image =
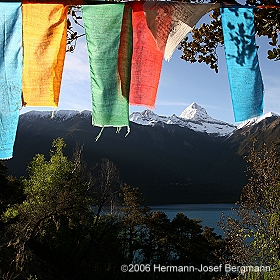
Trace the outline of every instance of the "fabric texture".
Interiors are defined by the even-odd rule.
[[[147,24],[156,42],[158,48],[163,54],[165,51],[166,44],[171,28],[171,23],[174,9],[172,3],[164,2],[160,2],[148,1],[143,4],[143,8],[145,13]]]
[[[22,24],[21,3],[5,3],[1,2],[0,7],[1,11],[0,16],[0,82],[0,155],[0,159],[8,159],[12,157],[13,153],[13,149],[19,117],[19,114],[22,102],[21,96],[22,86]]]
[[[23,79],[23,98],[25,106],[48,106],[57,107],[59,99],[60,89],[66,49],[67,21],[67,15],[68,7],[60,4],[23,4],[22,8],[23,18],[23,34],[24,56]]]
[[[143,8],[143,2],[128,3],[132,6],[133,43],[133,50],[131,72],[131,80],[129,102],[132,105],[139,105],[155,109],[155,103],[158,87],[162,66],[163,54],[157,47],[156,43],[150,30],[149,30]]]
[[[261,115],[263,111],[263,96],[264,88],[261,75],[257,53],[257,49],[255,41],[254,16],[253,7],[233,7],[231,8],[221,8],[222,22],[226,60],[231,93],[233,107],[234,111],[235,121],[238,122]]]
[[[131,7],[125,8],[125,4],[108,4],[106,5],[88,5],[82,6],[82,14],[86,32],[86,36],[90,65],[90,70],[92,97],[92,119],[93,125],[102,127],[109,126],[119,127],[129,126],[129,106],[128,101],[132,44],[131,17]]]
[[[146,1],[143,6],[145,13],[148,27],[151,31],[156,42],[159,50],[164,53],[165,60],[169,61],[173,53],[181,41],[193,28],[201,18],[203,16],[207,13],[213,9],[220,7],[220,4],[195,4],[175,2],[162,2]]]
[[[129,5],[125,5],[124,8],[122,26],[120,37],[120,43],[118,53],[118,69],[120,77],[121,83],[121,87],[123,96],[128,100],[129,98],[130,87],[131,75],[131,66],[133,41],[132,20],[132,9]]]
[[[194,27],[201,18],[203,16],[207,13],[213,9],[217,8],[221,5],[217,4],[195,4],[175,2],[163,2],[158,5],[162,6],[170,7],[164,9],[170,13],[171,21],[169,25],[170,27],[169,33],[166,44],[164,55],[165,60],[169,61],[171,58],[173,53],[179,44],[182,40]],[[147,7],[151,5],[148,1],[145,4]],[[159,27],[157,33],[162,32]],[[165,29],[163,33],[166,33]]]

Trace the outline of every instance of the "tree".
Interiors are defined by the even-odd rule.
[[[177,213],[176,215],[170,224],[170,235],[168,240],[173,258],[171,263],[179,266],[183,263],[200,269],[201,265],[207,267],[212,266],[219,266],[220,264],[218,256],[220,250],[223,250],[225,245],[224,240],[213,232],[213,228],[206,227],[202,228],[201,220],[194,219],[190,219],[182,213]],[[221,274],[222,273],[207,271],[195,271],[188,274],[188,279],[210,279]],[[184,276],[179,273],[176,279],[184,279]]]
[[[25,196],[25,200],[21,203],[14,204],[7,208],[2,218],[4,222],[11,222],[7,227],[6,234],[7,241],[6,248],[14,248],[14,253],[13,264],[15,264],[15,271],[26,271],[36,270],[36,265],[43,264],[36,251],[44,247],[49,243],[52,249],[63,244],[67,244],[66,240],[71,238],[74,229],[77,231],[82,230],[82,225],[87,223],[92,218],[92,206],[95,202],[88,192],[89,187],[88,183],[81,180],[82,174],[82,165],[79,157],[71,161],[63,154],[64,142],[60,137],[53,141],[53,150],[50,151],[50,160],[46,160],[44,156],[40,154],[36,155],[31,162],[28,168],[29,178],[22,181]],[[44,277],[52,279],[49,274]],[[59,263],[63,265],[64,258]]]
[[[210,21],[209,23],[204,23],[200,26],[193,29],[191,33],[184,38],[178,47],[182,52],[181,58],[186,61],[192,63],[206,63],[212,69],[218,73],[218,61],[217,48],[224,45],[221,22],[221,18],[219,9],[216,9],[209,13]],[[279,10],[274,8],[266,9],[254,8],[255,20],[255,30],[257,36],[263,36],[267,37],[272,48],[268,50],[268,59],[277,61],[280,60],[280,46],[279,42],[280,22]],[[82,30],[81,34],[73,29],[83,30],[81,11],[81,6],[72,6],[69,10],[70,19],[68,21],[67,51],[74,52],[77,39],[85,34]],[[279,5],[279,0],[245,0],[247,1],[241,5],[256,6],[263,6],[268,5],[275,6]],[[200,0],[180,0],[181,2],[198,3],[203,3],[216,2],[216,1]],[[239,5],[240,4],[234,0],[228,1],[226,3]],[[224,1],[219,0],[222,4]]]
[[[117,202],[119,193],[120,181],[119,176],[119,172],[117,168],[114,163],[107,159],[103,158],[101,161],[100,167],[95,188],[94,189],[95,194],[96,194],[98,210],[97,208],[97,217],[99,216],[102,210],[108,213],[112,214],[116,209],[117,205],[119,206]]]
[[[107,279],[120,272],[120,266],[123,262],[123,258],[119,236],[122,223],[115,209],[120,184],[116,166],[107,159],[102,159],[102,163],[88,170],[82,159],[82,148],[77,147],[71,160],[64,155],[63,150],[66,145],[62,138],[57,138],[52,144],[49,160],[42,154],[38,154],[33,158],[28,167],[28,178],[21,178],[21,183],[24,195],[22,199],[12,200],[10,204],[3,205],[4,212],[2,216],[3,227],[0,242],[0,278],[7,279],[26,279],[31,275],[41,280],[46,279]],[[3,174],[3,180],[9,182]]]
[[[164,212],[157,211],[155,212],[150,212],[147,221],[147,227],[148,231],[145,239],[142,246],[143,259],[143,263],[159,264],[164,265],[168,265],[172,259],[171,246],[169,241],[170,225],[170,220]]]
[[[133,263],[139,260],[140,253],[136,251],[141,248],[144,232],[148,213],[150,212],[150,208],[141,205],[143,198],[141,194],[137,188],[133,188],[125,183],[121,188],[123,199],[123,206],[121,210],[123,214],[122,220],[123,228],[120,238],[122,239],[123,255],[127,263]]]
[[[248,170],[250,175],[248,183],[243,189],[238,208],[234,210],[233,214],[228,217],[223,217],[221,224],[228,242],[227,248],[231,254],[231,258],[227,260],[235,265],[250,266],[269,266],[272,271],[258,273],[258,272],[245,273],[246,279],[279,279],[280,275],[280,207],[279,203],[280,197],[280,161],[279,154],[276,147],[269,150],[264,143],[263,149],[258,151],[252,148],[249,155],[246,159],[248,164]]]
[[[151,266],[160,264],[163,266],[177,266],[188,265],[199,268],[201,265],[210,266],[217,266],[220,264],[219,255],[219,251],[223,251],[225,244],[222,238],[214,233],[212,228],[205,227],[203,230],[199,220],[190,219],[182,213],[178,213],[171,222],[164,212],[152,212],[150,208],[141,205],[142,196],[138,189],[124,184],[121,188],[124,200],[122,210],[123,214],[121,218],[122,225],[119,237],[122,243],[123,257],[124,263],[147,264]],[[186,275],[183,273],[158,273],[152,270],[149,273],[149,279],[185,279]],[[203,272],[193,272],[188,274],[188,279],[212,279],[212,277],[220,275],[219,273]],[[127,279],[144,279],[133,274]]]
[[[23,189],[22,186],[21,181],[16,178],[12,176],[7,174],[7,168],[5,165],[5,161],[0,161],[0,213],[6,209],[8,205],[11,205],[19,201],[23,201],[24,199]]]
[[[197,62],[201,63],[205,63],[210,66],[210,68],[218,72],[218,56],[216,51],[218,47],[224,45],[223,38],[220,11],[217,9],[209,14],[210,18],[210,23],[203,23],[200,27],[194,28],[191,34],[182,40],[179,49],[182,50],[182,59],[191,63]],[[273,47],[268,52],[268,59],[276,60],[280,60],[280,45],[278,45],[280,26],[280,18],[278,9],[261,9],[258,8],[254,9],[255,19],[255,30],[257,36],[265,36],[270,40],[269,44]],[[247,0],[243,5],[255,6],[274,5],[280,5],[277,0]],[[239,3],[232,0],[233,4],[237,4]],[[190,2],[196,2],[195,0]],[[208,2],[207,0],[202,2]],[[192,40],[189,40],[190,36]]]

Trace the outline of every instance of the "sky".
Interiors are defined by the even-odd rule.
[[[219,47],[218,52],[219,62],[218,60],[219,72],[217,75],[208,65],[196,63],[192,64],[181,59],[181,51],[176,50],[169,62],[163,61],[161,76],[157,96],[155,113],[162,116],[169,116],[173,114],[180,115],[187,106],[194,102],[203,107],[212,118],[235,124],[225,60],[224,47]],[[90,80],[89,65],[85,37],[81,37],[78,41],[74,53],[67,53],[66,56],[60,95],[59,107],[54,110],[91,110],[91,101]],[[267,51],[269,47],[268,39],[264,37],[260,38],[256,37],[256,41],[259,48],[258,52],[260,65],[265,89],[264,110],[264,114],[271,111],[280,115],[280,62],[271,61],[267,59]],[[22,113],[32,110],[52,110],[55,108],[47,107],[26,107],[21,110]],[[130,106],[130,112],[141,112],[148,108],[137,106]]]

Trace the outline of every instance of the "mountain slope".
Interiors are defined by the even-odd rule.
[[[233,149],[235,149],[238,154],[242,156],[247,155],[252,146],[253,141],[255,141],[254,145],[256,149],[261,149],[265,142],[269,148],[272,147],[273,143],[279,142],[280,138],[280,117],[276,114],[270,112],[260,117],[249,120],[239,125],[232,135],[226,140],[227,144]]]
[[[246,164],[243,158],[252,143],[251,137],[257,137],[269,143],[280,137],[280,118],[276,116],[267,117],[263,120],[246,125],[232,131],[226,137],[216,133],[208,133],[196,131],[194,127],[190,128],[187,126],[201,123],[203,127],[207,122],[211,125],[215,122],[225,126],[229,125],[208,116],[205,110],[196,104],[192,104],[180,117],[172,118],[178,120],[178,124],[171,123],[172,117],[160,117],[148,111],[132,115],[135,121],[137,115],[139,122],[147,121],[146,126],[131,122],[131,131],[127,138],[125,128],[118,134],[114,128],[105,128],[98,142],[94,142],[101,128],[92,127],[91,115],[90,111],[58,111],[52,117],[52,112],[31,112],[21,115],[14,150],[14,158],[10,160],[6,164],[11,174],[18,176],[25,175],[27,165],[35,154],[40,153],[44,154],[47,159],[52,140],[63,136],[67,145],[65,152],[70,158],[77,143],[83,146],[83,155],[88,167],[93,166],[104,157],[114,162],[119,169],[122,181],[136,187],[148,198],[147,204],[200,203],[234,202],[239,199],[242,187],[246,184],[247,180],[245,174]]]
[[[47,159],[52,140],[58,137],[63,137],[67,143],[66,154],[70,157],[77,143],[83,145],[83,156],[88,166],[93,166],[104,157],[114,162],[119,169],[122,181],[139,188],[142,193],[149,198],[148,204],[184,203],[231,202],[237,200],[245,178],[241,178],[241,182],[234,181],[235,174],[227,171],[224,164],[219,169],[215,169],[226,147],[222,143],[224,137],[217,137],[176,125],[169,125],[158,122],[151,126],[145,126],[131,123],[131,133],[125,138],[126,132],[124,128],[118,135],[114,128],[105,128],[98,142],[94,142],[101,128],[91,127],[91,115],[86,112],[58,112],[51,119],[51,112],[42,114],[33,112],[24,114],[20,118],[13,158],[6,163],[10,173],[17,176],[26,175],[26,167],[28,163],[36,153],[43,153]],[[242,166],[238,164],[236,172],[242,172]],[[239,156],[232,155],[233,159]]]

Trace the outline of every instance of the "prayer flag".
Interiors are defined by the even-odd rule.
[[[130,76],[130,71],[132,48],[131,8],[124,4],[108,4],[106,5],[88,5],[82,6],[82,13],[86,32],[86,36],[90,65],[91,86],[92,94],[92,119],[93,125],[104,127],[108,126],[121,127],[125,126],[129,127],[129,107],[128,100]]]
[[[163,53],[158,48],[150,30],[149,30],[143,8],[143,2],[133,2],[128,4],[130,4],[132,8],[133,44],[133,48],[131,76],[131,82],[129,100],[130,105],[142,105],[154,109],[158,86],[162,67]]]
[[[145,13],[147,24],[156,42],[158,48],[163,54],[165,51],[166,43],[170,32],[171,26],[171,22],[173,14],[173,7],[170,3],[164,2],[160,2],[148,1],[143,4],[143,8]]]
[[[167,61],[170,60],[173,53],[178,45],[187,34],[194,28],[197,23],[205,14],[209,12],[213,9],[220,7],[220,4],[199,4],[181,3],[176,2],[172,3],[174,10],[171,23],[171,27],[167,42],[165,51],[164,56]]]
[[[235,119],[238,122],[261,115],[263,111],[263,94],[264,90],[257,53],[257,49],[255,41],[254,16],[253,7],[233,7],[229,8],[221,8],[223,34],[224,36],[224,43],[227,67],[233,106]]]
[[[66,49],[67,21],[67,15],[68,7],[60,4],[23,4],[23,40],[24,50],[23,85],[23,97],[24,105],[29,106],[49,106],[58,107],[60,89]]]
[[[13,153],[13,147],[15,139],[19,116],[22,100],[21,98],[22,88],[22,22],[21,3],[2,3],[0,5],[1,12],[0,15],[0,50],[1,48],[0,57],[0,159],[8,159],[12,157]]]
[[[148,26],[151,31],[156,42],[159,50],[163,52],[165,60],[169,61],[173,53],[179,44],[182,40],[193,28],[201,18],[203,16],[207,13],[213,9],[218,8],[221,4],[195,4],[175,2],[162,2],[146,1],[143,6],[146,16]]]

